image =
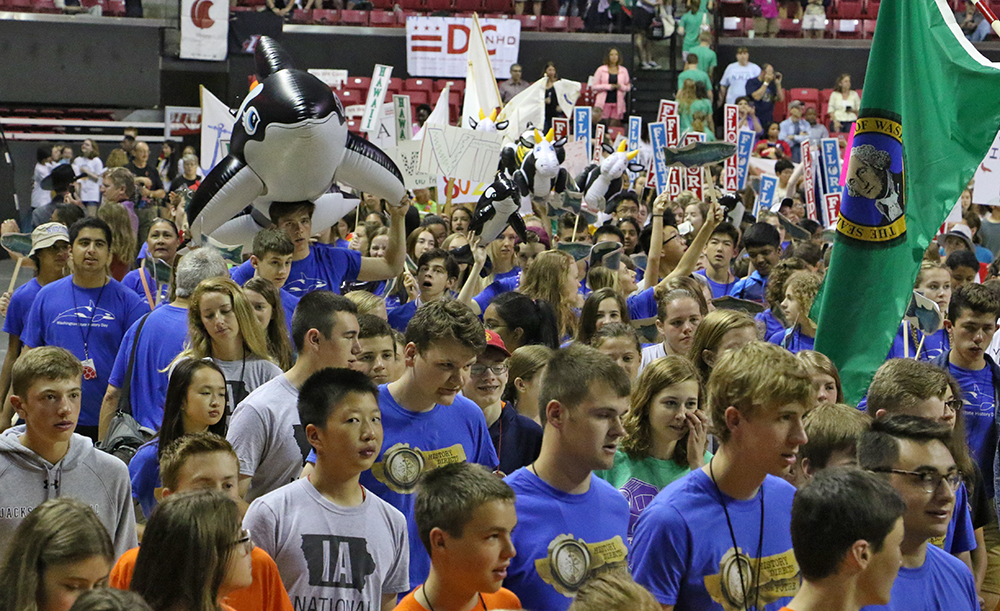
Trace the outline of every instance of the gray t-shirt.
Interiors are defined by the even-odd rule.
[[[236,451],[242,476],[253,476],[246,500],[251,501],[298,479],[306,457],[311,449],[300,422],[297,404],[299,391],[281,374],[254,391],[236,408],[229,425],[227,438]]]
[[[381,609],[381,596],[409,591],[407,525],[402,513],[368,490],[361,505],[354,507],[341,507],[324,498],[308,480],[299,480],[253,501],[245,516],[243,526],[250,531],[253,541],[274,559],[294,609]]]
[[[235,406],[239,405],[246,397],[256,389],[274,378],[282,375],[281,369],[272,362],[255,356],[250,356],[246,358],[233,361],[224,361],[212,358],[215,364],[219,366],[223,373],[226,381],[228,398],[228,410],[231,414]]]
[[[1000,223],[995,223],[991,222],[985,217],[981,222],[981,227],[978,233],[984,247],[988,249],[995,257],[1000,256]]]

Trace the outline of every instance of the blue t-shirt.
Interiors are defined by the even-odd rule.
[[[150,292],[155,301],[158,290],[160,294],[160,303],[164,303],[169,301],[169,290],[170,286],[168,282],[158,283],[155,281],[149,269],[142,270],[137,269],[129,272],[125,275],[121,282],[122,285],[136,293],[140,299],[148,308],[149,304],[140,276],[140,272],[144,272]]]
[[[38,282],[36,277],[15,290],[10,299],[2,330],[10,335],[21,337],[24,329],[31,306],[36,296],[42,287]]]
[[[517,553],[511,560],[504,586],[518,596],[524,608],[551,611],[562,611],[569,607],[577,590],[592,575],[614,570],[627,575],[627,533],[629,518],[628,502],[612,485],[591,474],[589,491],[581,494],[570,494],[549,485],[525,467],[508,476],[505,480],[516,493],[515,506],[519,525],[511,534]]]
[[[291,263],[290,273],[282,289],[300,298],[308,292],[320,289],[339,293],[342,283],[357,280],[362,258],[359,252],[324,244],[311,244],[309,255],[305,258]],[[248,280],[254,276],[255,270],[249,260],[230,270],[230,277],[241,286]]]
[[[416,312],[417,308],[417,304],[415,300],[398,306],[388,311],[388,320],[389,324],[392,328],[401,332],[405,332],[407,325]]]
[[[670,485],[660,492],[639,516],[632,544],[631,567],[636,582],[648,589],[661,604],[675,606],[676,611],[715,611],[743,607],[725,603],[725,587],[740,587],[732,540],[722,503],[725,502],[739,549],[755,563],[760,536],[761,500],[759,496],[743,502],[721,494],[707,474],[699,468]],[[759,595],[760,609],[777,611],[793,597],[799,586],[799,568],[793,552],[790,531],[791,509],[795,488],[782,479],[767,475],[759,493],[764,495],[764,529],[761,556],[762,569]],[[752,592],[752,584],[746,583],[748,592]],[[743,592],[737,589],[734,593],[738,598]]]
[[[133,498],[138,501],[144,515],[148,519],[158,502],[155,496],[155,491],[162,487],[157,456],[159,443],[158,437],[143,445],[138,449],[128,465],[131,483]]]
[[[890,604],[883,606],[866,606],[861,611],[978,611],[980,607],[972,575],[968,568],[962,561],[932,545],[928,545],[924,565],[918,568],[900,568],[898,575],[892,586]]]
[[[516,290],[520,281],[520,276],[510,276],[509,273],[506,277],[496,279],[473,298],[483,314],[487,308],[494,299],[505,292],[510,292]]]
[[[626,299],[627,307],[629,312],[630,320],[634,322],[650,319],[655,319],[657,312],[657,305],[655,297],[655,287],[650,287],[630,295]]]
[[[187,335],[188,309],[166,304],[149,313],[139,338],[130,386],[130,401],[133,417],[143,426],[156,430],[161,426],[169,377],[166,369],[178,354],[183,351]],[[119,389],[123,388],[128,364],[139,323],[138,321],[129,328],[122,341],[108,383]]]
[[[739,280],[734,284],[729,294],[730,295],[737,298],[764,303],[767,278],[760,275],[758,271],[756,269],[746,277]]]
[[[949,370],[961,387],[964,402],[963,409],[968,445],[983,474],[985,490],[991,499],[994,495],[994,459],[997,443],[997,430],[994,422],[995,406],[993,379],[991,369],[988,365],[977,371],[968,370],[949,363]]]
[[[414,517],[415,488],[421,473],[443,465],[458,462],[475,462],[492,470],[499,466],[482,410],[466,397],[457,396],[451,406],[437,405],[427,412],[414,412],[401,407],[392,396],[386,385],[381,385],[379,395],[383,432],[382,448],[373,467],[359,476],[361,484],[402,512],[407,519],[410,551],[409,564],[410,584],[419,584],[426,580],[430,567],[430,559],[421,541]]]
[[[699,270],[694,273],[702,276],[706,279],[711,290],[713,299],[723,297],[729,295],[734,286],[738,280],[736,279],[729,283],[718,283],[709,278],[705,270]]]
[[[794,354],[804,350],[814,350],[815,338],[807,336],[801,332],[801,327],[797,325],[791,329],[784,329],[776,333],[769,338],[769,342],[783,347]]]
[[[901,325],[895,337],[887,359],[900,358],[913,358],[922,337],[923,345],[918,356],[918,360],[929,361],[938,357],[943,353],[950,350],[950,343],[947,332],[943,328],[932,334],[926,336],[919,330],[904,321]],[[904,334],[909,330],[908,345],[908,357],[904,349]]]
[[[945,536],[939,540],[933,539],[929,542],[951,554],[956,554],[971,551],[977,547],[971,515],[970,503],[966,486],[963,482],[955,492],[955,504],[951,519]]]
[[[775,334],[786,329],[782,323],[774,314],[770,308],[768,308],[754,316],[754,321],[763,322],[766,328],[764,337],[770,338]]]
[[[57,346],[65,348],[83,362],[88,357],[94,361],[93,372],[85,372],[82,387],[81,411],[78,422],[79,426],[94,426],[98,424],[101,405],[118,350],[129,327],[144,313],[145,307],[136,295],[111,278],[103,287],[84,289],[73,284],[71,275],[47,285],[40,290],[30,310],[22,341],[26,347]]]
[[[289,337],[292,337],[292,320],[295,308],[300,300],[301,296],[294,296],[283,288],[282,287],[279,291],[285,318],[286,325],[288,329]]]

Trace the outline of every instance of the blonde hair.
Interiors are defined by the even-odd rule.
[[[274,362],[269,355],[264,332],[253,314],[253,310],[242,289],[232,279],[215,277],[204,280],[198,285],[190,299],[188,322],[189,345],[174,361],[185,358],[198,359],[212,357],[212,340],[201,319],[200,302],[207,293],[219,293],[229,297],[235,314],[244,349],[260,359]]]
[[[79,501],[66,497],[45,501],[28,514],[13,533],[0,569],[0,611],[38,611],[38,598],[46,571],[54,566],[82,561],[94,557],[103,557],[110,567],[116,556],[107,530],[90,507]]]
[[[371,314],[382,305],[384,305],[384,300],[370,292],[366,291],[356,290],[345,294],[344,296],[354,303],[357,307],[357,314]]]
[[[800,314],[808,318],[811,307],[822,283],[822,276],[818,273],[804,270],[793,273],[786,282],[784,288],[786,294],[791,293],[792,297],[796,302],[799,308]],[[795,321],[786,321],[790,324],[795,324]]]
[[[871,418],[866,414],[851,406],[839,402],[835,404],[827,404],[818,406],[803,417],[803,425],[809,441],[799,448],[800,460],[809,459],[811,468],[815,471],[826,467],[833,452],[854,449],[859,439],[871,427]]]
[[[923,260],[919,268],[919,270],[914,283],[914,288],[918,287],[923,282],[926,272],[933,270],[940,270],[950,273],[947,267],[942,263],[938,261],[933,261]]]
[[[725,412],[730,407],[735,407],[744,416],[749,416],[761,408],[772,408],[793,403],[800,403],[808,409],[816,402],[810,374],[796,357],[786,350],[774,344],[754,341],[736,350],[730,351],[720,357],[712,371],[707,384],[707,396],[713,434],[723,443],[729,441],[731,433],[726,422]]]
[[[844,399],[839,372],[833,362],[825,355],[819,352],[812,350],[804,350],[796,353],[796,357],[806,368],[809,372],[811,376],[821,374],[827,375],[834,379],[837,389],[837,403],[843,403]]]
[[[268,352],[283,371],[288,371],[294,364],[295,360],[291,343],[288,333],[288,326],[285,321],[284,310],[279,291],[271,281],[256,275],[245,283],[244,290],[252,290],[264,298],[271,308],[271,315],[269,323],[264,331],[267,344]]]
[[[622,421],[626,436],[621,443],[622,450],[632,459],[641,460],[648,457],[653,435],[652,427],[649,420],[653,399],[664,388],[692,380],[698,382],[698,409],[703,409],[705,392],[698,372],[692,363],[685,356],[669,355],[653,361],[643,369],[637,380],[631,395],[629,410]],[[687,466],[687,434],[677,442],[672,460],[682,466]]]
[[[630,576],[623,572],[608,572],[597,575],[587,580],[580,588],[567,611],[660,611],[661,607],[655,598],[645,588],[634,582]]]
[[[698,370],[702,381],[707,381],[712,368],[705,359],[703,354],[705,350],[715,351],[727,333],[734,330],[745,328],[757,329],[754,320],[744,312],[733,310],[717,310],[707,314],[698,327],[695,332],[692,345],[690,350],[689,357]]]
[[[551,304],[558,320],[561,335],[573,335],[577,324],[576,317],[572,309],[572,304],[562,295],[563,285],[563,275],[576,264],[574,258],[567,253],[560,251],[544,251],[538,255],[527,269],[523,271],[518,291],[533,299],[543,299]]]
[[[97,216],[108,224],[112,232],[112,243],[111,252],[124,264],[131,265],[136,255],[137,243],[137,236],[133,231],[130,217],[126,208],[119,203],[107,202],[98,209]]]
[[[119,167],[124,167],[128,165],[129,161],[127,153],[123,149],[117,148],[112,150],[108,157],[106,164],[106,168],[109,169]]]
[[[11,374],[13,394],[23,398],[29,391],[34,381],[41,378],[60,381],[82,377],[82,366],[79,360],[71,353],[64,348],[53,346],[42,346],[22,353],[13,366]]]
[[[503,395],[503,400],[517,402],[519,398],[515,382],[517,378],[527,381],[533,380],[536,375],[545,367],[554,354],[552,349],[544,345],[528,345],[517,348],[508,360],[508,382]]]

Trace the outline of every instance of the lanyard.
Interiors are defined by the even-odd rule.
[[[85,333],[81,325],[77,325],[80,329],[84,347],[85,359],[89,359],[89,337],[91,332],[94,319],[99,304],[105,288],[110,283],[106,280],[99,293],[97,300],[93,305]],[[74,304],[75,312],[79,310],[76,299],[76,284],[71,282],[72,286],[71,290],[71,294]]]

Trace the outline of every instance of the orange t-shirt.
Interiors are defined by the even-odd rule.
[[[496,593],[482,593],[480,602],[472,611],[486,611],[494,609],[522,609],[521,604],[517,596],[512,592],[504,588],[500,588]],[[393,611],[430,611],[418,602],[415,596],[416,589],[402,599]]]
[[[251,554],[253,585],[234,592],[220,601],[224,607],[231,607],[233,611],[294,611],[289,598],[282,582],[275,562],[263,549],[255,547]],[[134,548],[122,554],[109,575],[109,586],[122,590],[128,590],[130,585],[139,548]]]

